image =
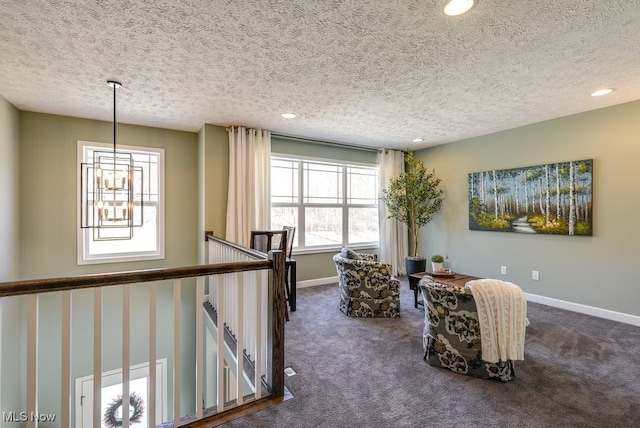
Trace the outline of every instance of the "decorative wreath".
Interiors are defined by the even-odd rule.
[[[118,419],[116,416],[118,409],[122,408],[123,402],[122,395],[119,395],[111,401],[104,414],[103,421],[108,428],[114,428],[123,426],[121,415]],[[144,411],[144,401],[142,397],[134,392],[131,392],[129,399],[129,403],[133,411],[129,419],[130,424],[142,422],[141,421]]]

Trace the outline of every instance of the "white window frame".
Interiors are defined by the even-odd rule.
[[[345,246],[356,249],[379,248],[379,237],[376,241],[352,243],[348,243],[349,215],[349,208],[374,207],[379,208],[379,194],[375,204],[359,204],[347,203],[347,167],[365,167],[374,169],[379,175],[378,165],[374,163],[351,161],[277,153],[273,152],[271,156],[272,160],[276,159],[299,162],[298,167],[298,191],[297,202],[271,202],[271,209],[277,207],[296,207],[298,211],[298,224],[296,224],[296,239],[297,243],[293,250],[294,254],[308,254],[332,251]],[[304,201],[305,197],[304,190],[304,162],[332,164],[341,166],[342,176],[342,202],[338,204],[309,203]],[[305,207],[342,207],[342,243],[334,245],[310,246],[305,245]],[[378,190],[377,179],[376,181],[376,193]]]
[[[156,239],[157,245],[154,251],[133,251],[94,255],[90,254],[89,241],[92,235],[92,228],[80,228],[81,220],[80,216],[81,208],[81,163],[85,161],[85,148],[94,148],[100,150],[113,150],[113,144],[77,140],[77,147],[77,203],[77,265],[83,265],[156,260],[165,258],[165,219],[164,171],[165,165],[163,148],[117,145],[117,151],[129,151],[135,153],[152,153],[158,156],[158,200],[156,206],[157,210]],[[123,243],[128,242],[123,239]]]

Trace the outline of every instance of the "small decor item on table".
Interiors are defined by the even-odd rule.
[[[444,259],[442,255],[436,254],[431,257],[432,267],[432,271],[435,272],[442,272],[444,271],[443,264]]]
[[[443,268],[446,273],[451,273],[451,263],[449,258],[447,254],[443,262]]]
[[[445,270],[446,271],[438,272],[429,272],[430,275],[435,278],[455,278],[457,274],[454,272],[449,272]]]

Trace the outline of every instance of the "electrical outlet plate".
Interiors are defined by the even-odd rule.
[[[539,280],[539,272],[535,270],[533,270],[532,273],[532,280],[537,280],[535,281]]]
[[[507,267],[505,266],[501,266],[501,274],[503,275],[507,275]]]

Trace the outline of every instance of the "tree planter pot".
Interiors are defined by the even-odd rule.
[[[414,273],[422,272],[426,271],[427,260],[425,258],[415,257],[406,257],[405,260],[405,264],[407,276]]]

